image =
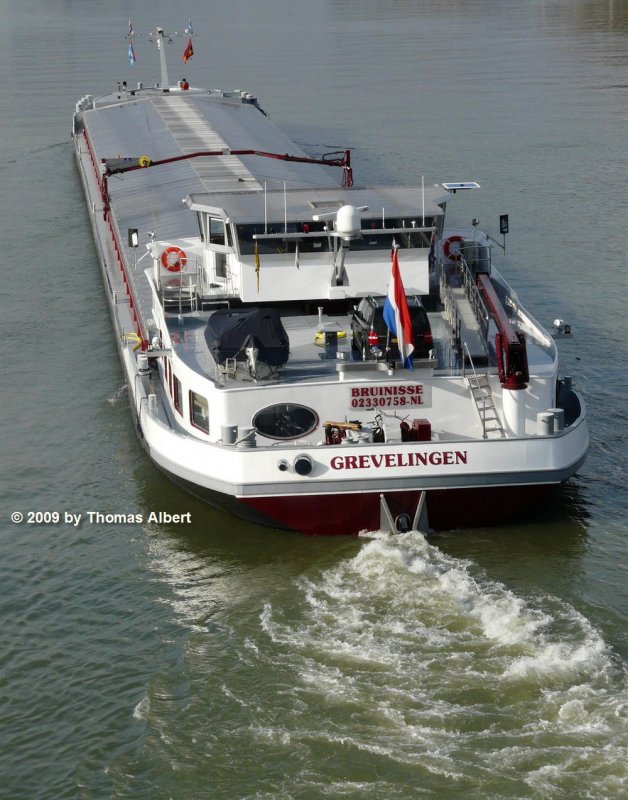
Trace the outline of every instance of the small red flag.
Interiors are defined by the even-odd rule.
[[[191,38],[189,38],[186,48],[182,56],[182,60],[187,63],[194,53]]]

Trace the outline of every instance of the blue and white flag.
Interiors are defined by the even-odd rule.
[[[387,297],[384,304],[383,317],[386,324],[394,337],[396,337],[401,358],[406,368],[413,370],[412,355],[414,349],[411,318],[402,281],[397,254],[398,249],[394,248],[392,258],[392,272]]]
[[[132,22],[129,18],[128,29],[128,37],[132,37],[134,35],[133,24],[132,26]]]
[[[193,35],[193,27],[190,18],[188,25],[188,26],[185,31],[185,33],[189,35]]]
[[[136,63],[136,59],[132,43],[129,43],[128,56],[131,67],[132,66]]]

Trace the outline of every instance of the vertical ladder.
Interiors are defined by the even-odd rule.
[[[488,433],[497,433],[501,438],[505,438],[505,432],[497,413],[487,373],[479,373],[474,370],[467,377],[468,384],[482,423],[483,431],[483,438],[488,438]]]

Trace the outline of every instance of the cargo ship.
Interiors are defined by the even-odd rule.
[[[275,126],[253,93],[208,89],[168,81],[162,28],[153,32],[161,63],[161,81],[153,86],[119,84],[108,96],[80,98],[73,117],[72,137],[139,440],[156,466],[192,494],[257,524],[315,535],[354,535],[367,530],[438,530],[504,523],[539,501],[548,488],[570,479],[585,460],[589,441],[585,407],[569,376],[560,375],[555,337],[570,335],[570,326],[559,320],[547,331],[524,307],[496,266],[503,244],[481,230],[476,219],[465,228],[448,226],[446,212],[459,193],[478,191],[478,183],[466,180],[414,186],[371,186],[354,179],[350,151],[306,153]],[[500,235],[507,233],[508,219],[502,215]]]

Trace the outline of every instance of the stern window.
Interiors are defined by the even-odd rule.
[[[183,414],[182,399],[182,389],[180,380],[175,376],[173,374],[173,396],[174,406],[177,412],[182,415]]]
[[[190,390],[189,394],[190,418],[192,425],[206,433],[209,433],[209,419],[208,400],[204,397]]]

